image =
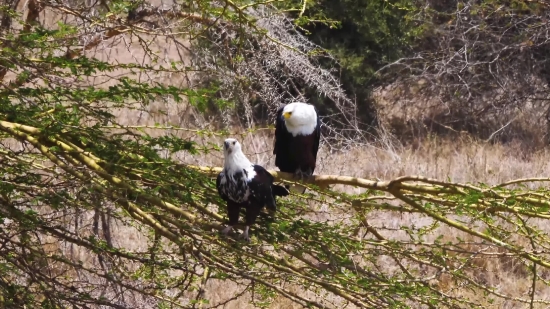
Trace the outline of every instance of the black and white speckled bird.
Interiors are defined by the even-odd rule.
[[[276,196],[286,196],[290,193],[285,187],[273,184],[274,178],[271,174],[260,165],[252,164],[244,154],[238,141],[232,138],[229,138],[224,141],[224,168],[217,178],[216,184],[220,197],[227,202],[227,207],[229,222],[228,226],[222,230],[222,234],[227,234],[238,222],[240,210],[243,206],[246,210],[245,224],[246,226],[244,232],[239,236],[250,242],[248,232],[250,227],[255,221],[264,206],[273,211],[276,211]]]

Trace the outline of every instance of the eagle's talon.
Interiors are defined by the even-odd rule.
[[[239,238],[243,240],[248,243],[252,242],[251,241],[250,237],[248,236],[243,236],[242,234],[238,236],[240,237]]]
[[[230,231],[231,231],[233,227],[229,225],[228,226],[221,230],[221,234],[224,234],[222,235],[227,236]]]
[[[243,233],[239,235],[239,238],[245,240],[243,241],[249,242],[251,241],[249,236],[248,234],[249,228],[247,225]]]
[[[303,176],[300,170],[297,170],[293,175],[293,179],[296,181],[301,181],[299,182],[303,181]]]
[[[294,178],[298,180],[303,182],[309,178],[313,174],[309,171],[304,171],[299,169],[297,170],[296,170],[294,174]]]

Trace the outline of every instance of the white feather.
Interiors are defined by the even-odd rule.
[[[313,133],[317,126],[317,113],[312,105],[300,102],[295,102],[289,104],[284,107],[283,112],[283,116],[286,112],[291,113],[289,118],[285,119],[285,124],[288,131],[290,133],[294,136],[301,135],[309,135]]]
[[[225,159],[224,164],[224,172],[231,177],[235,174],[244,170],[246,170],[247,174],[242,176],[247,178],[247,181],[255,177],[256,174],[254,170],[253,165],[244,154],[242,151],[240,143],[235,139],[229,138],[224,141],[229,143],[229,148],[224,150],[224,155]]]

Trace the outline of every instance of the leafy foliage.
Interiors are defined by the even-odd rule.
[[[287,300],[294,306],[324,308],[358,307],[363,308],[486,308],[509,303],[547,306],[549,302],[536,294],[549,288],[546,278],[550,263],[546,249],[550,242],[544,230],[550,204],[548,192],[527,187],[529,183],[548,179],[522,180],[491,187],[406,177],[384,183],[342,176],[318,176],[308,180],[310,194],[281,199],[277,217],[263,216],[253,230],[255,242],[249,245],[219,235],[226,211],[214,187],[213,178],[220,169],[180,163],[178,153],[197,159],[217,150],[216,138],[227,135],[201,127],[173,125],[173,108],[191,103],[202,109],[217,86],[193,88],[193,83],[177,74],[196,70],[182,56],[189,41],[212,30],[213,22],[240,28],[252,42],[265,42],[266,34],[246,8],[262,9],[263,4],[200,2],[191,10],[187,2],[169,9],[120,1],[98,3],[99,7],[67,3],[29,0],[27,16],[10,7],[3,7],[2,25],[6,37],[0,49],[0,101],[0,303],[1,307],[63,308],[174,308],[219,307],[236,300],[264,308]],[[514,280],[532,283],[531,290],[502,291],[490,278],[499,264],[515,265]],[[382,212],[394,214],[397,221],[371,225],[371,219]],[[364,188],[360,193],[346,194],[327,187],[334,184]],[[161,58],[159,51],[172,48],[180,60]],[[236,291],[222,299],[214,299],[212,290],[232,290]],[[105,56],[122,44],[124,59]],[[291,182],[292,176],[272,172],[279,181]],[[155,124],[156,113],[165,114],[167,121]],[[198,144],[196,136],[209,136],[209,143]],[[314,69],[314,65],[304,62],[302,67]],[[342,94],[339,89],[333,90],[334,98]],[[277,49],[277,54],[284,57],[284,49]],[[229,72],[223,65],[217,73]],[[331,79],[314,79],[312,83]]]
[[[323,17],[329,20],[339,21],[336,25],[309,22],[302,27],[305,27],[314,41],[335,53],[343,68],[355,86],[364,86],[372,83],[374,72],[382,66],[403,56],[412,43],[420,34],[418,29],[412,19],[414,15],[418,13],[418,8],[413,1],[405,0],[385,1],[342,0],[344,1],[321,1],[307,2],[303,15],[322,20]]]
[[[292,12],[298,17],[297,22],[314,42],[327,49],[333,54],[338,62],[342,84],[350,96],[354,97],[357,102],[364,123],[376,127],[376,111],[371,100],[371,92],[373,88],[389,80],[387,76],[377,76],[376,72],[382,67],[404,56],[408,55],[415,40],[423,36],[424,24],[422,20],[417,19],[422,6],[414,1],[410,0],[381,0],[377,1],[359,0],[350,0],[330,1],[304,1],[303,9]]]

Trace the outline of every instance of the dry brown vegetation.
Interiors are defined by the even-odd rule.
[[[412,138],[422,137],[430,132],[442,135],[453,135],[458,132],[465,132],[484,140],[521,143],[524,148],[540,149],[548,145],[549,112],[548,87],[549,14],[550,8],[547,1],[488,1],[424,1],[417,14],[426,16],[430,21],[424,26],[428,28],[412,52],[380,69],[381,76],[388,77],[385,73],[390,73],[390,79],[376,90],[377,103],[376,107],[382,122],[396,133]]]
[[[349,142],[346,148],[335,150],[324,139],[319,156],[317,174],[340,175],[370,179],[390,180],[411,174],[452,182],[494,185],[518,178],[547,177],[550,173],[550,152],[545,147],[537,151],[525,150],[520,141],[513,141],[505,145],[489,143],[477,140],[469,135],[458,133],[454,139],[437,137],[419,138],[404,146],[387,135],[372,143]],[[455,241],[457,237],[463,237],[461,244],[442,257],[449,257],[449,267],[459,267],[457,256],[467,258],[465,276],[480,285],[477,289],[463,288],[464,282],[445,272],[421,263],[415,264],[408,260],[405,266],[418,277],[429,280],[429,284],[450,297],[464,297],[489,308],[527,308],[533,281],[532,273],[526,270],[527,264],[516,256],[508,256],[495,244],[481,242],[467,233],[459,232],[447,225],[435,226],[435,220],[412,210],[402,211],[392,207],[398,204],[388,195],[388,205],[380,204],[380,208],[353,209],[358,213],[365,211],[363,228],[370,227],[365,232],[365,247],[371,246],[374,241],[400,241],[414,249],[420,245],[411,241],[405,230],[434,226],[423,238],[424,245],[436,249],[435,240],[442,235],[441,241]],[[134,103],[134,109],[122,108],[115,111],[117,124],[127,126],[151,126],[143,130],[152,136],[173,135],[183,139],[191,140],[211,151],[207,154],[194,155],[183,151],[170,155],[179,163],[204,166],[222,166],[222,154],[213,147],[227,137],[236,137],[243,143],[245,152],[253,161],[273,170],[272,140],[274,132],[270,129],[255,130],[251,133],[244,133],[245,127],[254,124],[243,120],[243,125],[235,124],[231,129],[234,134],[203,134],[200,130],[219,126],[222,119],[210,119],[188,104],[167,99],[146,104]],[[76,220],[64,223],[83,238],[96,234],[107,240],[114,247],[141,253],[149,248],[151,240],[146,229],[116,212],[116,204],[105,204],[102,212],[94,210],[79,210],[65,215]],[[166,62],[175,59],[182,61],[184,66],[188,61],[185,44],[167,44],[164,37],[142,35],[138,41],[135,36],[122,34],[104,41],[87,51],[87,55],[115,63],[151,63],[150,54],[144,52],[145,47],[163,51]],[[211,278],[204,283],[204,297],[213,306],[219,305],[224,308],[255,308],[252,292],[240,293],[253,283],[242,279],[233,281]],[[294,205],[287,201],[282,202],[280,218],[291,222],[299,217],[336,225],[352,225],[352,208],[334,207],[313,198],[304,202],[299,216],[291,218],[285,206]],[[87,249],[66,244],[46,235],[41,238],[45,253],[59,252],[83,263],[84,267],[108,269],[106,262],[98,260]],[[359,255],[351,258],[359,267],[369,265],[386,274],[400,273],[402,265],[389,255],[380,255],[373,261],[364,261]],[[192,74],[172,72],[149,76],[145,75],[136,77],[142,81],[153,81],[168,85],[190,85],[195,81]],[[109,87],[123,71],[116,71],[88,79],[82,84]],[[537,272],[541,279],[536,287],[536,299],[550,301],[550,289],[543,282],[550,274],[547,270]],[[271,299],[269,308],[301,308],[297,303],[279,295]],[[290,283],[284,288],[296,294],[315,298],[318,293]],[[357,194],[365,192],[365,188],[336,185],[331,188],[337,192]],[[75,277],[80,273],[56,264],[43,268]],[[496,294],[504,296],[491,303],[481,287],[494,287]],[[147,309],[154,305],[136,297],[125,303]],[[326,300],[333,307],[357,307],[337,298]],[[531,219],[528,223],[548,233],[545,219]],[[530,245],[523,237],[511,236],[509,241],[528,249]],[[41,19],[47,25],[59,16],[45,12]],[[168,261],[178,251],[170,246],[170,241],[163,240],[172,251],[163,253]],[[198,292],[190,289],[183,292],[182,298],[192,300]],[[45,206],[40,213],[46,217],[58,214]],[[14,149],[22,144],[3,140],[4,147]],[[99,286],[103,281],[91,275],[85,279]],[[127,272],[137,271],[140,264],[125,265]],[[548,303],[532,303],[532,308],[545,308]],[[314,256],[308,256],[304,262],[317,261]],[[210,205],[210,211],[219,211],[218,205]],[[460,220],[465,218],[449,214],[450,219]],[[170,156],[169,151],[160,149],[163,155]],[[331,265],[318,265],[330,269]],[[270,251],[266,246],[259,249]],[[434,257],[426,254],[427,260]],[[164,128],[153,128],[156,124]],[[211,223],[215,228],[219,223]],[[171,126],[181,127],[172,130]]]
[[[435,137],[418,142],[412,146],[403,146],[395,145],[390,149],[370,145],[358,146],[345,151],[329,152],[326,145],[321,147],[316,175],[341,175],[371,179],[389,180],[408,175],[416,175],[453,182],[495,185],[514,179],[529,178],[544,178],[550,176],[550,152],[546,149],[535,152],[523,150],[520,144],[494,144],[478,141],[465,134],[458,140],[443,139]],[[518,264],[517,260],[482,254],[496,250],[492,246],[478,244],[475,239],[448,226],[444,226],[434,230],[424,241],[430,242],[442,235],[441,241],[453,241],[457,236],[472,244],[461,246],[465,252],[480,251],[480,255],[473,258],[470,271],[480,273],[472,277],[489,286],[498,287],[498,292],[503,294],[521,298],[528,294],[532,284],[532,276],[523,270],[526,265]],[[225,137],[235,137],[243,142],[245,154],[254,161],[275,170],[272,149],[273,130],[244,133],[244,129],[234,128],[234,134],[205,137],[187,132],[177,133],[184,138],[191,139],[202,145],[220,144]],[[370,211],[367,217],[369,224],[388,240],[408,241],[407,234],[402,231],[403,227],[412,227],[429,226],[434,221],[422,215],[389,211]],[[479,290],[473,291],[462,289],[452,276],[441,274],[437,276],[427,268],[418,271],[426,277],[434,276],[432,283],[448,294],[463,297],[482,304],[488,308],[525,308],[526,304],[504,299],[500,299],[492,303]],[[212,279],[206,286],[206,297],[214,304],[233,297],[240,290],[233,284]],[[348,216],[346,213],[323,207],[313,202],[304,217],[321,222],[344,222]],[[175,159],[183,163],[205,166],[221,166],[223,159],[221,152],[214,151],[208,155],[199,157],[183,153],[176,154]],[[252,295],[245,293],[227,304],[224,308],[254,308],[249,303]],[[275,300],[269,308],[301,308],[283,297]],[[537,289],[537,298],[550,300],[550,288],[541,284]],[[357,194],[365,191],[364,189],[338,185],[332,189],[342,192]],[[380,267],[390,269],[397,266],[391,259],[380,259]],[[543,220],[535,224],[540,225],[545,232],[550,232]],[[534,308],[546,308],[542,305]],[[520,245],[528,246],[528,242]]]

